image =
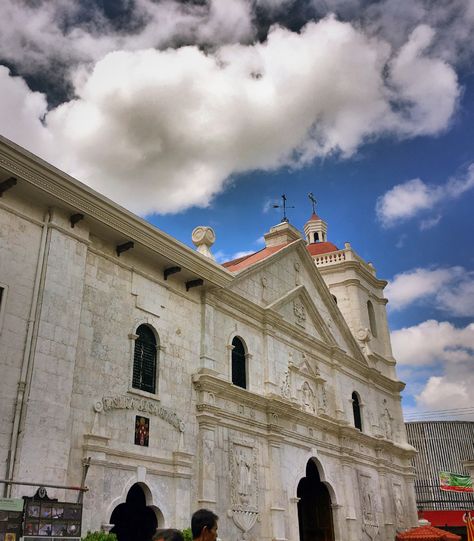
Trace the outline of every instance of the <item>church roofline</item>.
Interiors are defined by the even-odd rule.
[[[125,237],[166,258],[196,274],[213,285],[224,287],[234,280],[232,274],[222,266],[205,257],[111,200],[6,138],[0,135],[0,168],[18,179],[34,187],[66,209],[83,213],[86,217],[120,233]]]

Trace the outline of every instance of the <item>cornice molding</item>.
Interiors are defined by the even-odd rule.
[[[8,172],[54,198],[57,202],[74,208],[78,211],[118,232],[125,237],[142,245],[151,251],[166,257],[177,264],[195,273],[211,284],[223,287],[229,285],[233,280],[232,274],[223,267],[193,250],[87,186],[1,136],[0,137],[0,166]]]

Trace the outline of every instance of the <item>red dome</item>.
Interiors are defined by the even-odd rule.
[[[339,250],[337,246],[330,242],[318,242],[307,245],[308,253],[313,256],[327,253]]]

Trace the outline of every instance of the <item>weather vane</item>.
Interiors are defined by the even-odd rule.
[[[310,192],[309,194],[308,192],[308,197],[311,202],[312,206],[312,213],[315,214],[316,214],[315,210],[317,201],[314,196],[312,192]]]
[[[283,210],[283,215],[282,222],[287,222],[289,221],[286,215],[286,210],[289,208],[296,208],[293,206],[287,206],[286,201],[287,203],[287,198],[285,194],[282,194],[281,199],[282,197],[282,203],[281,205],[275,204],[274,203],[273,208],[282,208]]]

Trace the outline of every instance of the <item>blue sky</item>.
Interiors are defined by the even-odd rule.
[[[220,262],[262,247],[261,236],[282,217],[271,206],[284,192],[294,209],[287,210],[291,223],[301,229],[312,211],[306,193],[313,192],[318,200],[317,213],[328,222],[328,238],[340,247],[348,240],[361,257],[374,263],[379,277],[388,279],[389,317],[400,378],[407,382],[404,401],[406,414],[450,409],[454,418],[474,419],[474,265],[472,208],[474,204],[474,46],[474,0],[429,1],[299,0],[211,0],[201,2],[145,0],[28,2],[5,0],[0,6],[0,132],[135,212],[188,245],[195,225],[212,225],[217,237],[213,250]]]

